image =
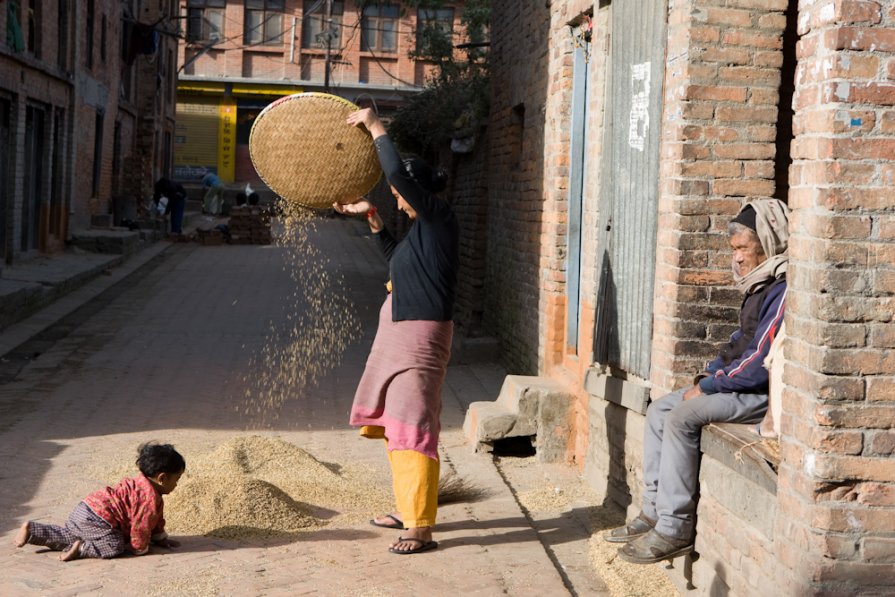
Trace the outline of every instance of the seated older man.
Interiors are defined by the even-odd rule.
[[[787,206],[778,200],[760,200],[747,203],[728,226],[729,243],[733,251],[732,267],[736,284],[744,296],[740,316],[740,326],[695,381],[695,385],[677,390],[653,402],[647,410],[643,463],[643,492],[641,513],[631,522],[606,534],[604,538],[610,542],[626,544],[619,549],[619,556],[628,562],[649,564],[692,552],[694,542],[701,427],[713,422],[758,423],[764,417],[768,404],[768,371],[762,366],[773,339],[783,320],[789,213]]]

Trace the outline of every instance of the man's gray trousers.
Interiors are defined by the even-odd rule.
[[[700,395],[687,401],[683,401],[683,394],[691,388],[686,387],[666,395],[649,405],[644,436],[644,487],[642,512],[649,518],[657,521],[656,530],[665,536],[689,540],[694,537],[694,529],[700,457],[700,439],[702,427],[711,422],[758,423],[764,418],[768,402],[766,394],[719,393],[708,395]]]

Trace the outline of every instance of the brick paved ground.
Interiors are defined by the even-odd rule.
[[[283,270],[283,250],[273,247],[171,245],[157,268],[94,299],[89,310],[71,317],[61,337],[34,345],[34,358],[6,371],[0,390],[0,570],[0,595],[166,594],[175,595],[551,595],[576,594],[605,594],[605,585],[579,561],[565,580],[552,560],[557,554],[586,552],[586,536],[572,525],[547,525],[549,554],[490,457],[472,454],[459,432],[467,402],[495,398],[504,373],[492,365],[451,367],[444,396],[443,461],[464,479],[491,492],[486,500],[445,506],[439,512],[438,551],[406,558],[385,551],[395,532],[364,524],[334,524],[287,540],[228,541],[198,536],[183,537],[180,550],[106,561],[84,560],[64,564],[34,547],[12,548],[12,535],[23,520],[63,521],[73,506],[102,482],[97,462],[131,463],[136,445],[150,438],[172,441],[188,456],[255,427],[258,423],[238,414],[234,408],[244,396],[244,379],[250,359],[268,339],[271,320],[284,324],[293,282]],[[288,440],[328,462],[369,464],[388,485],[385,454],[346,426],[346,415],[374,330],[385,267],[371,241],[354,222],[322,221],[319,238],[333,269],[341,269],[364,326],[364,338],[349,349],[340,368],[323,379],[319,386],[287,402],[276,425],[261,432]]]

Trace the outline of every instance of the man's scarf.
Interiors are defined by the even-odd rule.
[[[737,287],[744,295],[752,294],[772,282],[787,271],[788,257],[787,252],[789,233],[788,227],[790,210],[787,205],[776,199],[758,200],[749,202],[741,208],[740,213],[749,205],[754,209],[756,216],[756,232],[761,244],[764,253],[767,259],[745,276],[733,275]]]

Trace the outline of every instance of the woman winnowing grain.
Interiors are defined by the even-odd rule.
[[[371,133],[382,167],[398,206],[414,222],[405,238],[398,243],[386,229],[375,208],[366,200],[332,206],[341,214],[364,215],[390,264],[390,292],[381,308],[377,333],[355,396],[350,418],[350,425],[360,426],[363,437],[386,439],[397,512],[370,521],[373,525],[404,530],[388,549],[394,554],[411,554],[436,549],[431,533],[436,519],[439,470],[437,446],[440,431],[441,391],[449,359],[453,332],[452,313],[455,296],[459,255],[459,226],[451,207],[435,195],[445,187],[445,177],[418,159],[401,160],[378,117],[368,108],[350,114],[346,122],[353,126],[363,125]]]

